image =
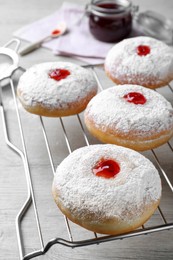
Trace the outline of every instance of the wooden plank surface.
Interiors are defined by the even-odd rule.
[[[44,241],[45,245],[51,238],[60,237],[68,239],[64,218],[58,210],[52,199],[51,190],[51,186],[53,175],[49,161],[40,123],[39,117],[26,113],[20,106],[20,112],[30,168],[35,193],[35,197]],[[4,137],[2,121],[0,116],[0,208],[0,259],[5,260],[14,260],[19,259],[18,247],[17,243],[15,225],[15,218],[27,196],[27,188],[23,165],[20,157],[8,148],[5,142]],[[44,259],[73,260],[84,260],[88,259],[95,260],[131,259],[144,260],[173,260],[173,230],[143,236],[110,242],[102,244],[73,249],[58,245],[53,246],[46,255],[35,258],[40,260]],[[10,0],[4,1],[0,0],[0,44],[1,46],[11,39],[13,32],[28,23],[50,14],[58,9],[62,1],[57,0],[27,1],[18,0],[14,1]],[[44,122],[50,144],[55,168],[68,153],[63,134],[62,128],[58,119],[46,119],[45,117]],[[8,125],[10,139],[20,148],[22,147],[19,135],[19,129],[16,122],[17,118],[14,109],[14,105],[8,82],[5,82],[3,89],[4,102]],[[25,251],[27,253],[38,250],[40,246],[38,236],[36,230],[36,226],[32,205],[22,221],[22,227],[24,239]],[[73,150],[85,144],[78,121],[75,116],[64,120],[71,146]],[[173,18],[173,1],[169,0],[165,1],[161,0],[140,0],[140,10],[155,10],[165,15],[169,18]],[[27,68],[36,63],[47,61],[55,61],[63,58],[54,56],[51,52],[45,49],[41,49],[20,59],[20,65]],[[173,156],[169,146],[167,144],[155,150],[163,168],[173,183]],[[173,221],[173,197],[167,184],[162,177],[163,181],[163,197],[161,202],[161,206],[168,221]],[[75,239],[81,239],[92,238],[93,234],[70,223],[70,226]],[[147,226],[158,225],[163,223],[158,211],[146,225]],[[173,103],[173,93],[168,89],[161,88],[159,91],[168,99]],[[111,86],[112,83],[106,79],[103,71],[98,70],[99,75],[107,86]],[[153,155],[149,151],[144,154],[154,162]],[[89,135],[89,139],[91,143],[98,142]],[[87,2],[78,0],[79,4]],[[19,75],[15,75],[16,81]],[[133,3],[139,4],[137,0]],[[27,43],[22,43],[23,46]]]

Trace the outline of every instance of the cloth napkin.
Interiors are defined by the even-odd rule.
[[[74,3],[63,2],[61,8],[51,15],[35,22],[24,27],[15,32],[14,36],[19,38],[30,42],[34,42],[41,39],[46,36],[49,35],[52,30],[54,30],[59,22],[65,22],[68,28],[67,33],[56,39],[50,41],[43,44],[43,46],[48,48],[52,50],[54,54],[59,55],[63,55],[67,56],[74,57],[83,61],[90,64],[102,64],[109,50],[114,44],[106,43],[96,40],[89,31],[89,27],[88,18],[85,14],[85,6],[80,6]],[[133,28],[131,36],[139,35],[142,33]]]

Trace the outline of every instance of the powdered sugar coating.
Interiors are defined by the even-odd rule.
[[[69,105],[77,100],[79,101],[86,97],[90,93],[95,93],[97,90],[97,84],[95,79],[93,75],[90,71],[75,64],[67,62],[49,62],[35,65],[27,70],[21,77],[18,86],[18,91],[20,94],[20,99],[23,100],[26,106],[34,106],[38,104],[38,103],[48,108],[57,108],[64,109],[69,107]],[[70,74],[67,78],[57,81],[49,77],[49,72],[54,69],[64,69],[69,70]]]
[[[117,44],[109,51],[105,61],[105,68],[108,72],[112,78],[116,78],[120,82],[123,84],[125,83],[132,84],[137,84],[145,86],[148,85],[161,85],[165,82],[171,81],[173,78],[173,52],[172,48],[168,46],[164,43],[158,40],[149,37],[142,36],[126,39]],[[150,47],[150,53],[145,56],[141,56],[137,54],[137,47],[141,45],[145,45]]]
[[[113,130],[112,131],[122,136],[130,138],[129,133],[135,141],[134,137],[142,138],[145,137],[149,137],[168,130],[172,129],[173,133],[173,109],[170,103],[162,96],[158,93],[152,90],[136,85],[117,85],[101,92],[90,101],[87,107],[85,112],[85,116],[94,122],[96,128],[101,129],[102,132],[106,132],[108,128]],[[145,104],[136,104],[128,102],[123,96],[130,92],[134,92],[141,93],[147,100]]]
[[[130,149],[114,145],[107,144],[105,145],[93,145],[81,148],[75,151],[71,154],[58,166],[54,180],[54,186],[59,196],[59,199],[65,208],[69,210],[73,216],[82,219],[86,219],[89,212],[92,216],[91,222],[98,222],[99,218],[112,218],[116,217],[122,221],[126,221],[129,223],[143,214],[146,207],[158,201],[161,195],[161,182],[157,171],[153,164],[146,158],[140,154]],[[102,158],[114,160],[120,165],[120,171],[114,178],[106,179],[93,174],[92,169]]]

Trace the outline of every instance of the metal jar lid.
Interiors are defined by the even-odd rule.
[[[152,11],[147,11],[145,12],[136,14],[135,21],[137,25],[142,32],[147,35],[163,41],[168,44],[173,44],[173,23],[172,21],[157,13]]]

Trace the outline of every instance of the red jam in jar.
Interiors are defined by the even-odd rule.
[[[92,1],[92,4],[88,5],[88,9],[87,12],[89,16],[89,25],[90,31],[95,38],[101,41],[106,42],[116,42],[126,38],[131,31],[132,25],[131,3],[127,0],[95,0],[97,1]]]

